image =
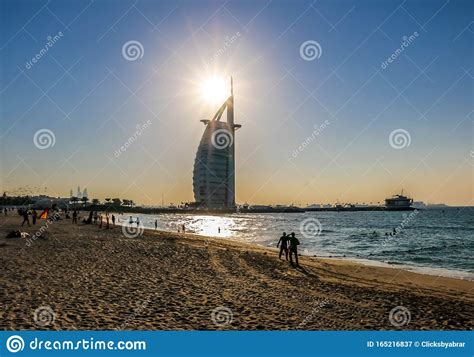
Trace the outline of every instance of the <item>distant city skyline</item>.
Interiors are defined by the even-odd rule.
[[[62,196],[75,189],[78,182],[92,193],[88,198],[125,197],[145,206],[193,201],[193,164],[203,129],[200,119],[211,119],[223,99],[230,94],[208,78],[235,79],[235,121],[243,125],[236,147],[236,204],[291,204],[379,202],[403,189],[416,201],[474,206],[474,163],[472,14],[474,9],[473,1],[387,2],[355,1],[335,2],[283,1],[107,2],[77,1],[64,3],[19,0],[0,3],[1,122],[0,189],[8,193],[38,187],[37,193]]]

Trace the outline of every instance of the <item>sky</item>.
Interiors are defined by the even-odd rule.
[[[474,180],[473,71],[473,28],[474,2],[466,0],[400,1],[359,0],[355,1],[107,1],[93,0],[46,1],[2,0],[0,4],[0,80],[1,190],[11,194],[25,191],[65,197],[78,186],[87,187],[90,198],[122,197],[145,205],[193,202],[192,171],[195,155],[204,127],[200,120],[212,117],[221,104],[201,92],[202,84],[216,76],[228,83],[234,77],[235,121],[243,126],[236,132],[236,202],[253,204],[374,203],[403,190],[417,201],[463,205],[473,205]]]

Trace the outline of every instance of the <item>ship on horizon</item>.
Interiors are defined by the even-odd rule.
[[[385,209],[388,210],[394,211],[413,210],[416,208],[412,207],[413,201],[413,199],[407,196],[403,195],[403,189],[400,194],[393,195],[392,197],[388,198],[385,199]]]

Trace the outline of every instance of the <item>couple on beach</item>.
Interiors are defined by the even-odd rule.
[[[288,262],[288,256],[289,254],[290,265],[294,266],[292,258],[293,253],[295,257],[296,267],[299,267],[298,258],[297,246],[300,244],[299,240],[295,236],[294,232],[288,235],[284,231],[277,244],[277,248],[280,246],[279,260],[284,252],[285,253],[285,257]]]

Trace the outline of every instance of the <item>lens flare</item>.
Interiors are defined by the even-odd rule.
[[[216,104],[220,103],[224,101],[228,95],[228,89],[224,80],[220,77],[215,76],[207,79],[202,82],[200,86],[200,92],[203,99],[210,104]]]

